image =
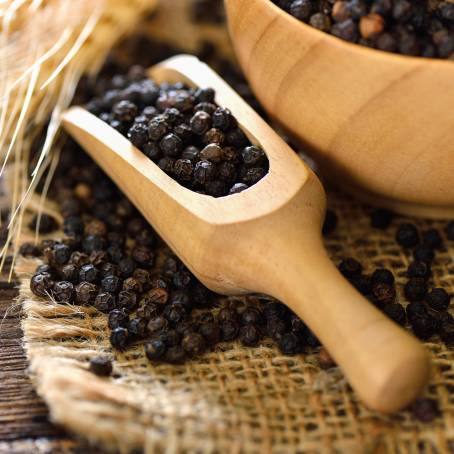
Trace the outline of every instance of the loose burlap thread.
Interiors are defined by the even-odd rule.
[[[17,271],[21,278],[20,296],[24,313],[24,342],[30,362],[30,368],[39,393],[47,402],[53,420],[81,436],[112,449],[128,452],[138,448],[148,452],[308,453],[337,452],[454,452],[454,353],[436,338],[425,344],[431,353],[433,368],[432,379],[425,394],[438,402],[441,416],[429,423],[418,422],[407,410],[388,417],[368,410],[352,391],[339,368],[324,370],[318,366],[316,351],[293,357],[283,356],[271,342],[256,348],[244,348],[237,344],[221,344],[212,352],[181,366],[151,364],[144,355],[143,345],[138,345],[122,353],[111,350],[105,316],[90,307],[69,306],[37,298],[29,291],[29,278],[37,264],[36,260],[27,259],[20,262]],[[396,273],[400,301],[403,301],[402,286],[410,258],[394,241],[396,221],[386,232],[371,229],[365,207],[345,196],[331,191],[328,200],[341,218],[337,229],[325,242],[334,261],[346,256],[353,256],[361,260],[370,272],[379,265],[391,268]],[[433,268],[434,282],[452,292],[454,288],[453,268],[454,248],[448,245],[437,257]],[[109,378],[100,378],[87,371],[89,358],[99,354],[108,354],[114,356],[114,375]],[[444,227],[444,222],[419,220],[419,228]]]

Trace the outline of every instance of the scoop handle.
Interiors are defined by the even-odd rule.
[[[324,345],[341,368],[354,389],[370,408],[384,412],[393,412],[406,406],[419,394],[428,380],[430,371],[428,354],[419,341],[388,318],[361,295],[340,273],[325,252],[320,235],[314,233],[311,238],[297,239],[290,235],[279,240],[277,247],[281,254],[276,256],[271,271],[267,277],[267,291],[288,305],[310,328]]]

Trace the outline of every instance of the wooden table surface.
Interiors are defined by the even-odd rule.
[[[17,295],[17,291],[14,287],[14,283],[9,284],[0,279],[0,454],[51,453],[101,453],[99,448],[90,448],[82,442],[77,441],[60,428],[51,423],[48,418],[48,410],[44,402],[39,398],[35,392],[27,372],[27,360],[22,344],[22,332],[20,324],[21,308],[14,304],[14,300]]]

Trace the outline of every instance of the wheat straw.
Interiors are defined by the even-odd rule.
[[[4,175],[10,164],[14,164],[11,200],[11,215],[7,241],[1,252],[0,268],[4,262],[5,254],[12,249],[14,257],[19,246],[16,240],[21,231],[25,211],[32,206],[34,210],[42,211],[52,175],[57,164],[58,157],[49,156],[55,151],[54,143],[60,129],[60,114],[69,105],[80,77],[85,73],[91,73],[100,67],[105,56],[118,39],[134,27],[141,17],[155,6],[156,0],[7,0],[0,3],[0,176]],[[37,151],[37,160],[34,169],[29,169],[29,159],[33,138],[43,130],[46,124],[45,139],[41,149]],[[37,184],[42,176],[46,176],[43,193],[38,203],[32,203]]]

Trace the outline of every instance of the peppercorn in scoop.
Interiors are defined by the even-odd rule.
[[[238,125],[237,121],[228,109],[218,106],[215,102],[215,91],[210,88],[190,88],[181,83],[171,84],[157,84],[148,78],[143,68],[134,66],[127,76],[113,76],[108,87],[99,97],[93,99],[86,105],[87,109],[125,136],[140,150],[161,168],[166,173],[185,187],[199,193],[215,197],[220,197],[241,192],[256,183],[266,175],[269,166],[267,157],[262,149],[252,144]]]

